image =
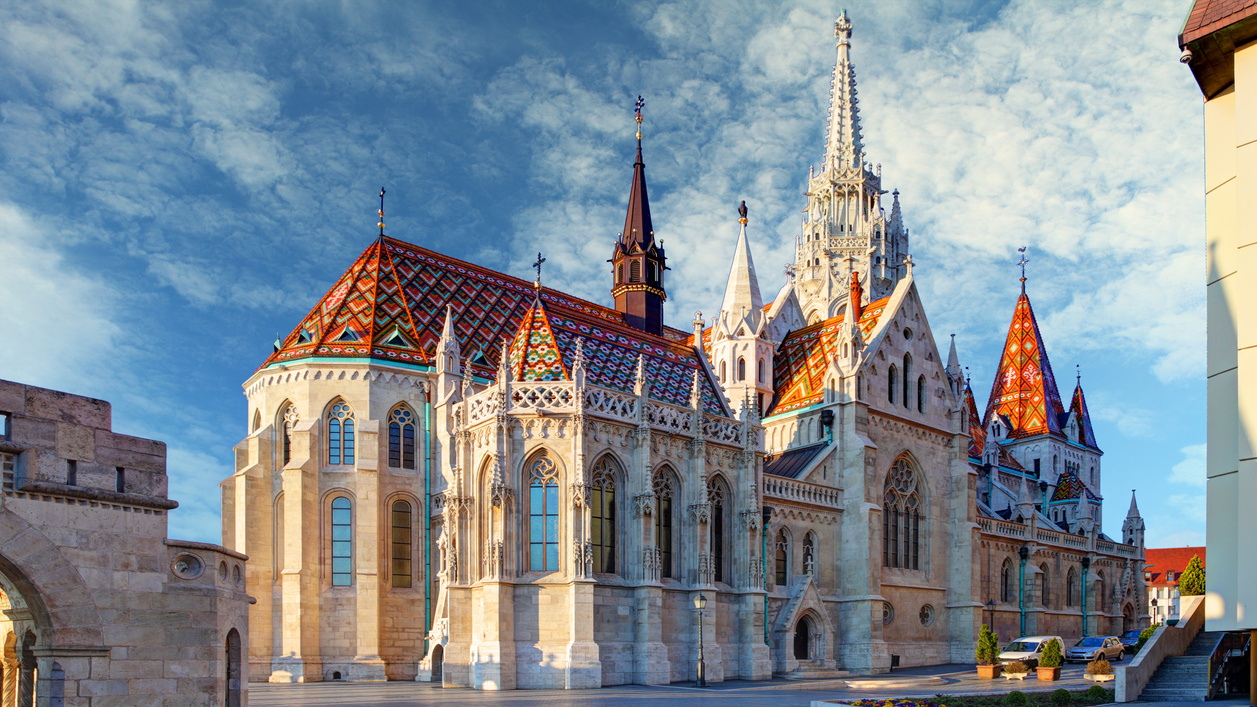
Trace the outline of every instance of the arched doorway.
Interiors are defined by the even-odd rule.
[[[810,658],[812,623],[809,617],[805,616],[800,618],[796,625],[796,629],[794,639],[794,657],[798,660],[806,660]]]
[[[442,670],[443,646],[438,644],[433,647],[431,655],[431,682],[442,682]]]
[[[225,707],[241,707],[241,640],[240,635],[236,629],[232,628],[227,635],[225,647],[226,659],[226,668],[225,672],[226,682]]]
[[[1130,604],[1126,604],[1123,610],[1122,623],[1122,633],[1132,630],[1134,625],[1133,608]]]

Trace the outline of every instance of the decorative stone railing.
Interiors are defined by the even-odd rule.
[[[833,488],[764,474],[764,496],[794,502],[803,503],[830,508],[836,508],[839,504],[841,497],[840,490]]]
[[[979,517],[978,522],[979,529],[984,533],[1019,539],[1028,539],[1029,525],[983,517]],[[1050,530],[1045,528],[1036,528],[1034,541],[1044,544],[1067,547],[1086,552],[1088,545],[1088,537]],[[1133,546],[1101,540],[1096,541],[1096,552],[1131,557],[1137,556],[1137,549]]]
[[[705,413],[702,426],[704,438],[711,441],[729,444],[742,444],[742,423],[711,415]]]
[[[467,400],[468,416],[467,424],[473,424],[496,415],[499,408],[499,396],[497,387],[490,387],[472,396]]]
[[[586,413],[633,423],[637,422],[637,408],[639,400],[637,396],[598,386],[587,386],[585,390],[584,409]]]
[[[648,424],[652,427],[675,433],[689,432],[694,414],[693,410],[651,400],[646,406],[646,415]]]
[[[573,384],[563,381],[554,382],[532,382],[511,384],[508,410],[542,411],[560,413],[574,411],[575,393]]]

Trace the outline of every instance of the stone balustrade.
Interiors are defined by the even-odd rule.
[[[837,508],[841,500],[841,493],[838,489],[764,474],[764,493],[766,497],[776,498],[786,501],[802,503],[830,508]]]

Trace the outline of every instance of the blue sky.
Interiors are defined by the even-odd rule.
[[[606,254],[622,220],[631,172],[634,98],[646,96],[645,153],[655,226],[671,257],[669,322],[686,329],[695,309],[715,314],[736,235],[736,203],[748,201],[753,254],[767,298],[781,286],[799,224],[808,165],[820,161],[833,51],[832,23],[843,4],[830,2],[466,3],[0,2],[0,357],[0,377],[111,400],[116,430],[168,442],[173,536],[218,541],[218,481],[231,472],[231,448],[247,431],[241,384],[374,236],[378,188],[387,186],[388,234],[527,278],[533,253],[546,252],[548,286],[609,303]],[[1017,295],[1016,247],[1030,246],[1029,292],[1065,397],[1080,363],[1104,458],[1105,532],[1118,536],[1131,489],[1137,487],[1151,546],[1203,543],[1205,404],[1201,100],[1174,42],[1188,4],[1182,0],[1047,2],[848,2],[867,156],[882,166],[885,186],[900,188],[920,287],[940,349],[953,332],[981,403],[985,399]]]

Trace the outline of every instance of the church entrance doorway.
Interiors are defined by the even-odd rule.
[[[442,673],[443,647],[440,645],[435,645],[432,650],[431,665],[431,682],[442,682]]]
[[[1133,629],[1133,608],[1128,604],[1124,607],[1122,621],[1122,632],[1123,634]]]
[[[805,660],[810,658],[810,647],[811,621],[809,617],[804,616],[797,622],[794,640],[794,657],[798,660]]]

